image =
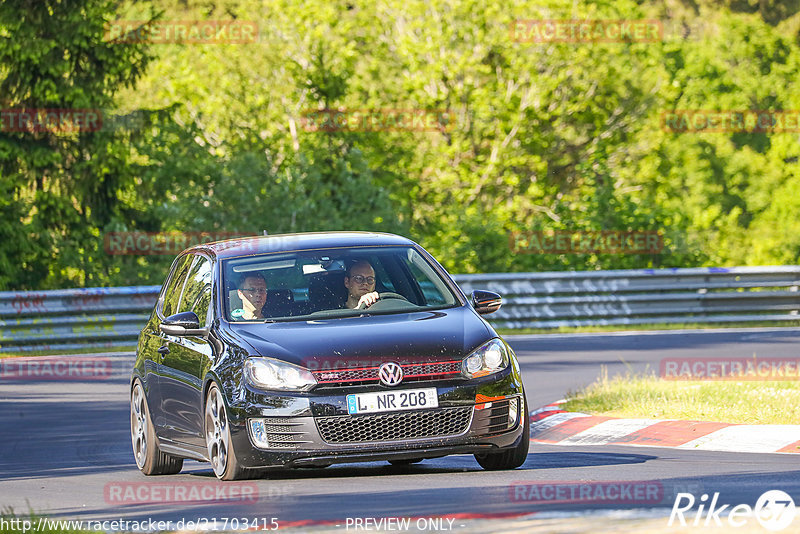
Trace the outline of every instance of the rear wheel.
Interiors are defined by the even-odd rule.
[[[137,379],[131,392],[131,436],[134,455],[137,465],[141,472],[146,475],[162,475],[179,473],[182,469],[183,459],[161,452],[158,446],[147,402],[141,382]]]
[[[221,480],[235,480],[253,477],[261,473],[254,470],[249,470],[242,467],[237,460],[231,438],[229,421],[222,394],[216,385],[212,384],[208,392],[205,409],[205,436],[209,460],[216,476]]]
[[[530,438],[530,418],[527,412],[527,402],[523,393],[523,402],[520,411],[520,416],[524,418],[523,431],[520,442],[517,446],[498,453],[486,454],[476,454],[475,457],[480,466],[487,470],[503,470],[514,469],[524,464],[528,454]]]

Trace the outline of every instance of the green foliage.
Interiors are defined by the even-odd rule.
[[[125,133],[120,131],[16,131],[5,115],[3,130],[0,134],[0,172],[3,198],[0,208],[4,215],[0,234],[5,238],[0,249],[0,287],[46,288],[73,285],[99,285],[108,282],[106,257],[96,246],[99,231],[121,215],[117,191],[136,178],[127,168],[129,152]],[[0,6],[0,100],[3,110],[37,109],[96,110],[112,109],[115,93],[121,88],[133,86],[150,58],[142,45],[118,45],[103,41],[104,23],[112,8],[110,0],[89,0],[73,3],[46,0],[34,2],[10,0]]]
[[[286,232],[347,229],[397,232],[422,243],[452,272],[518,271],[792,263],[800,262],[798,142],[796,133],[673,133],[663,128],[662,114],[676,110],[800,110],[798,83],[797,2],[698,0],[568,2],[564,0],[488,2],[473,0],[311,0],[301,3],[284,0],[171,0],[117,3],[101,0],[23,2],[15,0],[0,7],[0,45],[1,107],[111,107],[138,120],[138,127],[73,135],[0,131],[0,289],[160,283],[171,257],[111,256],[103,252],[103,233],[125,231]],[[258,42],[234,44],[122,44],[103,41],[103,26],[112,20],[158,20],[250,20],[258,25]],[[663,22],[664,38],[658,42],[529,43],[512,40],[510,27],[518,19],[655,19]],[[509,233],[536,231],[660,231],[666,239],[660,254],[516,254],[509,246]],[[302,120],[309,110],[446,110],[451,121],[439,131],[313,131]]]

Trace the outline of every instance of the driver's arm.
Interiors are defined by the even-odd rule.
[[[357,308],[362,309],[362,304],[364,308],[365,307],[369,307],[380,299],[378,292],[373,291],[362,296],[359,301]]]

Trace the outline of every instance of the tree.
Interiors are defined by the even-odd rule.
[[[0,206],[5,215],[0,232],[9,244],[0,248],[0,287],[35,288],[102,284],[107,282],[110,259],[97,246],[100,231],[122,215],[125,201],[118,193],[131,185],[135,177],[126,167],[130,157],[129,132],[108,127],[102,129],[100,120],[70,127],[54,126],[20,127],[22,110],[59,110],[73,117],[88,114],[102,115],[113,107],[114,95],[120,88],[133,86],[150,58],[143,45],[118,44],[104,40],[105,25],[114,7],[111,0],[40,1],[8,0],[0,5],[0,98],[3,111],[3,130],[0,134],[0,172],[4,194]]]

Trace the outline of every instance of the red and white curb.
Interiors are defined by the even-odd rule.
[[[558,401],[531,412],[531,441],[535,442],[562,445],[603,445],[607,444],[662,447],[672,447],[680,449],[737,452],[774,453],[789,453],[800,454],[800,425],[752,425],[678,420],[626,419],[564,411],[559,406],[565,401]]]

